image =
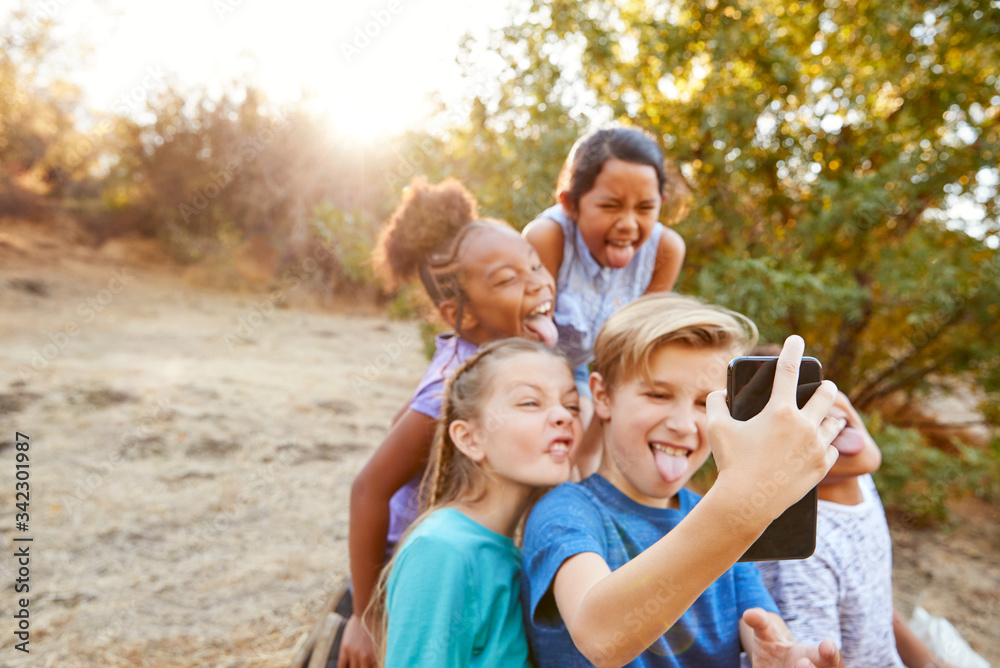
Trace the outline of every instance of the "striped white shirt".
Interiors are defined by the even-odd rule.
[[[834,640],[841,649],[845,668],[893,668],[904,666],[896,650],[893,626],[892,567],[891,540],[884,510],[871,476],[865,475],[858,478],[864,499],[861,504],[850,506],[819,500],[816,553],[808,559],[774,562],[763,562],[759,564],[766,585],[777,603],[788,626],[798,641],[815,645],[828,638]]]

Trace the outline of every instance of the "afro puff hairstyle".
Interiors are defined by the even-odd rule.
[[[462,242],[473,230],[493,228],[497,225],[508,226],[501,221],[479,219],[477,201],[457,179],[449,178],[436,185],[429,184],[424,177],[418,177],[405,189],[403,199],[383,227],[371,257],[375,270],[392,289],[418,275],[435,305],[440,304],[444,299],[461,297],[459,251]]]

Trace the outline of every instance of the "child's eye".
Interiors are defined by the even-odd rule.
[[[652,399],[661,400],[666,400],[671,398],[671,395],[665,393],[655,392],[649,392],[644,395]]]
[[[564,406],[566,409],[575,415],[579,415],[580,411],[579,405],[575,404],[569,404]]]
[[[542,263],[539,262],[531,266],[532,271],[540,271],[543,267]]]
[[[532,399],[528,399],[520,402],[518,404],[519,407],[536,407],[540,404],[536,400]]]

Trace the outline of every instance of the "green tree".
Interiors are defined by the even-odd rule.
[[[67,51],[79,58],[78,47],[57,44],[52,35],[54,23],[46,14],[24,3],[8,12],[0,29],[0,208],[23,214],[41,201],[40,196],[63,196],[66,185],[86,177],[95,161],[75,156],[73,147],[83,139],[76,128],[75,111],[80,98],[79,89],[64,80]]]
[[[211,261],[235,281],[246,279],[273,284],[305,283],[312,291],[375,298],[382,293],[369,267],[368,254],[378,226],[398,199],[399,191],[388,197],[391,158],[383,147],[353,147],[321,120],[295,108],[277,110],[259,91],[234,84],[222,97],[212,97],[203,92],[183,92],[171,86],[148,101],[152,121],[140,122],[130,116],[117,118],[111,143],[115,154],[103,186],[103,201],[112,214],[91,222],[96,237],[132,232],[160,239],[176,259],[183,261]]]
[[[957,377],[970,373],[987,393],[986,415],[995,422],[1000,391],[1000,255],[996,168],[1000,145],[1000,6],[973,0],[926,5],[862,0],[787,3],[774,0],[683,2],[535,1],[517,16],[497,46],[509,64],[509,77],[524,88],[520,103],[502,111],[539,118],[535,100],[573,96],[610,111],[609,116],[653,131],[680,166],[695,194],[690,214],[676,227],[688,243],[688,257],[680,288],[749,313],[771,341],[797,331],[861,409],[874,409],[890,393],[948,389]],[[973,230],[956,223],[949,214],[959,199],[977,203],[983,215]],[[579,74],[558,74],[579,63]]]

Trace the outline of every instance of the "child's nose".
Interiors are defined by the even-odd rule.
[[[573,418],[573,415],[566,406],[558,405],[550,412],[550,419],[555,426],[562,426],[571,422]]]
[[[697,425],[695,411],[693,406],[675,406],[673,410],[664,422],[668,429],[682,435],[687,435],[697,431]]]
[[[615,226],[620,231],[631,233],[638,229],[639,225],[635,215],[633,211],[627,211],[620,217]]]

